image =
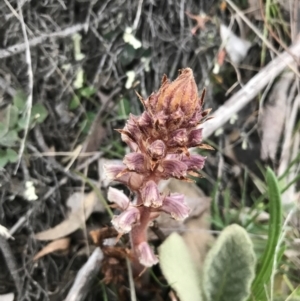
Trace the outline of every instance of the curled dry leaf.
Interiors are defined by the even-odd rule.
[[[221,23],[220,29],[220,33],[223,45],[224,43],[226,52],[233,63],[238,64],[246,57],[248,51],[251,46],[251,44],[249,41],[242,39],[234,34],[228,27],[222,24]]]
[[[51,242],[48,244],[40,251],[34,256],[33,260],[35,261],[48,254],[58,251],[65,251],[69,249],[70,243],[70,238],[68,237],[64,238],[62,238]]]
[[[102,206],[102,210],[99,210],[99,204],[101,204],[94,191],[84,195],[82,199],[81,207],[76,210],[71,212],[67,219],[62,222],[53,228],[38,233],[34,236],[38,240],[53,240],[61,238],[66,236],[74,232],[80,228],[85,222],[93,212],[98,211],[104,212],[105,210],[104,206]]]

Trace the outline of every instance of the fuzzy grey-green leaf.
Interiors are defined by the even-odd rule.
[[[255,271],[255,265],[256,261],[252,243],[246,231],[238,225],[234,224],[227,227],[223,230],[217,241],[208,254],[204,263],[203,276],[203,290],[207,301],[244,301],[249,297],[251,284],[253,280]]]
[[[159,249],[159,254],[160,264],[162,271],[170,286],[175,290],[179,297],[181,301],[201,301],[202,299],[200,284],[200,279],[184,241],[181,236],[176,233],[172,233],[162,244]]]

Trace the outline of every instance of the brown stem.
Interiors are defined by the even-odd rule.
[[[150,208],[143,206],[139,206],[141,207],[138,207],[140,211],[140,223],[132,228],[131,233],[130,231],[131,245],[134,258],[133,261],[133,267],[132,265],[134,276],[138,276],[144,269],[145,267],[139,263],[139,258],[138,260],[139,255],[137,252],[137,248],[139,244],[143,242],[147,242],[147,231],[150,220],[150,212],[151,214]],[[142,199],[140,195],[138,195],[138,199],[137,203],[138,205],[142,204]]]

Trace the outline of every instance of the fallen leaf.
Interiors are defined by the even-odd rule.
[[[4,294],[0,295],[0,301],[13,301],[14,299],[14,293],[7,293],[9,294]]]
[[[220,33],[222,41],[222,43],[225,45],[225,49],[227,54],[233,63],[238,64],[246,57],[248,51],[252,44],[248,41],[241,38],[236,35],[226,26],[222,24],[221,23],[220,29]]]
[[[45,231],[40,232],[35,235],[36,240],[53,240],[61,238],[67,236],[82,227],[85,222],[94,211],[99,211],[99,204],[100,202],[95,192],[93,191],[84,195],[82,201],[82,206],[76,210],[70,213],[70,215],[62,222],[56,226]],[[105,211],[104,205],[101,212]]]
[[[71,214],[71,212],[75,212],[82,209],[82,202],[86,196],[87,195],[81,192],[76,192],[69,196],[69,197],[66,202],[66,206],[70,209],[70,213],[68,214]],[[94,209],[93,212],[103,212],[104,210],[104,208],[102,202],[97,201],[94,205]]]
[[[46,245],[45,247],[34,256],[33,261],[35,261],[48,254],[58,251],[64,251],[69,249],[70,243],[70,239],[69,237],[65,237],[57,240],[55,240]]]
[[[103,228],[98,229],[94,230],[91,230],[89,233],[92,240],[95,245],[99,245],[100,247],[103,245],[105,245],[107,240],[110,241],[111,239],[115,241],[119,233],[112,227],[105,227]],[[115,244],[114,242],[113,246]]]
[[[259,129],[261,133],[261,159],[265,160],[268,158],[275,161],[276,154],[284,125],[285,120],[286,116],[287,100],[290,89],[290,85],[294,78],[293,72],[289,72],[283,74],[273,87],[269,97],[267,103],[259,117]]]

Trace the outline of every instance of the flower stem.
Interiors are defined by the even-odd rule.
[[[150,212],[151,214],[150,208],[143,206],[139,206],[141,207],[138,207],[140,211],[140,224],[137,225],[133,227],[130,233],[132,251],[134,256],[133,257],[134,259],[132,264],[133,272],[133,273],[135,277],[139,275],[144,269],[144,266],[140,264],[139,259],[139,255],[137,252],[137,247],[143,242],[147,242],[147,231],[150,220]],[[139,193],[138,198],[137,205],[141,205],[142,203],[142,199],[140,194]]]

